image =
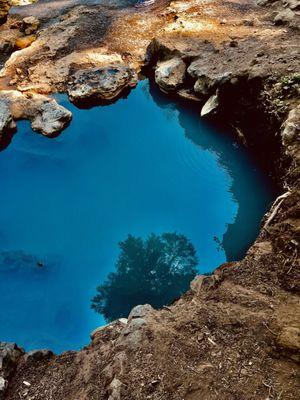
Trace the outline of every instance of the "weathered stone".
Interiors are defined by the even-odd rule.
[[[150,304],[146,304],[144,305],[139,305],[133,308],[130,313],[128,319],[129,321],[134,318],[142,318],[146,317],[147,314],[153,312],[154,310]]]
[[[180,58],[176,57],[166,61],[162,61],[158,63],[155,72],[155,81],[163,90],[168,91],[173,91],[179,88],[183,85],[186,73],[186,65]]]
[[[210,97],[204,105],[201,110],[201,117],[203,117],[216,112],[219,106],[219,99],[217,94],[215,94]]]
[[[0,376],[1,376],[6,379],[10,376],[10,375],[14,370],[20,358],[24,353],[24,351],[18,347],[15,343],[0,342]]]
[[[33,94],[29,95],[23,94],[15,90],[6,90],[4,91],[0,91],[0,106],[5,110],[7,115],[7,109],[8,109],[12,118],[11,126],[14,127],[14,123],[13,120],[26,119],[30,120],[32,128],[38,132],[46,136],[54,136],[61,132],[69,123],[72,117],[71,112],[58,104],[55,100],[43,95]],[[3,123],[2,130],[0,124],[0,135],[5,133],[4,125],[6,121],[10,122],[9,115]]]
[[[68,92],[69,97],[72,102],[81,102],[90,100],[111,101],[121,95],[124,90],[133,87],[137,84],[137,77],[135,71],[126,66],[116,66],[109,68],[96,68],[89,70],[81,70],[75,73],[73,77],[74,81],[69,85]]]
[[[38,350],[33,350],[26,353],[24,357],[25,361],[38,361],[52,357],[54,353],[50,350],[46,349],[42,349]]]
[[[36,33],[40,25],[40,22],[36,17],[32,16],[28,16],[30,17],[25,17],[22,21],[22,26],[21,30],[27,35],[32,35],[30,34]]]
[[[33,118],[31,123],[32,129],[37,131],[41,133],[46,136],[53,136],[61,132],[67,125],[71,121],[72,116],[71,112],[63,107],[57,104],[56,101],[50,101],[42,104],[37,115]]]

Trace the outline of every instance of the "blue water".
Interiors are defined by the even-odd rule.
[[[246,151],[239,147],[228,134],[217,132],[200,120],[198,110],[174,103],[152,89],[147,81],[142,81],[128,97],[112,105],[83,110],[76,109],[63,95],[58,100],[73,112],[73,121],[69,128],[57,138],[51,140],[32,132],[27,122],[21,122],[10,146],[0,154],[1,205],[0,210],[0,315],[0,340],[14,341],[28,349],[48,347],[58,352],[68,349],[76,349],[88,343],[88,336],[91,330],[105,322],[101,316],[90,309],[90,300],[95,294],[95,289],[113,269],[119,252],[118,242],[125,239],[129,233],[146,238],[152,231],[157,234],[176,231],[185,235],[191,240],[197,251],[200,272],[210,272],[234,253],[236,257],[242,256],[256,236],[261,218],[274,195],[269,180],[258,168]]]

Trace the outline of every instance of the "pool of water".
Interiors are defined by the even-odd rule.
[[[76,349],[87,343],[90,331],[105,322],[103,317],[91,310],[90,305],[97,285],[102,283],[113,269],[119,253],[118,243],[126,238],[128,234],[145,238],[151,233],[179,232],[189,238],[196,250],[199,259],[198,272],[210,272],[225,260],[242,256],[257,234],[260,220],[274,195],[270,181],[258,168],[250,156],[227,134],[217,131],[199,119],[199,110],[172,102],[149,85],[149,81],[143,81],[127,97],[112,105],[83,110],[77,109],[63,96],[59,96],[59,101],[73,112],[73,122],[63,134],[51,140],[32,132],[28,123],[21,122],[10,146],[0,154],[1,205],[0,210],[0,341],[15,341],[27,349],[50,348],[58,352],[68,349]]]

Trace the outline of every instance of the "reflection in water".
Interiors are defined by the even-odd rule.
[[[233,195],[238,206],[237,213],[233,221],[227,223],[227,228],[222,236],[218,237],[214,237],[215,242],[219,244],[219,249],[224,251],[226,255],[226,261],[233,261],[240,260],[251,245],[258,234],[259,226],[262,216],[278,193],[278,189],[269,177],[265,175],[258,165],[258,161],[246,151],[242,144],[233,141],[232,133],[224,131],[216,131],[214,127],[210,124],[199,118],[199,112],[198,105],[193,102],[181,101],[172,99],[158,91],[157,85],[150,84],[150,91],[152,98],[158,106],[164,110],[167,116],[171,116],[174,112],[178,111],[178,120],[185,133],[185,137],[191,140],[201,150],[206,150],[215,155],[220,167],[228,172],[232,178],[231,180],[230,191]],[[214,140],[208,135],[201,133],[207,130],[214,131],[215,137],[220,137],[220,140]],[[246,160],[251,167],[242,172],[241,167]],[[253,190],[249,190],[249,186],[250,182],[256,182],[253,186]]]
[[[127,317],[131,309],[138,304],[150,303],[154,307],[161,307],[168,304],[178,296],[187,290],[190,282],[196,274],[198,262],[195,249],[191,242],[183,235],[175,233],[165,233],[161,235],[152,234],[145,240],[131,235],[124,241],[119,243],[121,252],[115,266],[117,270],[109,274],[106,280],[97,289],[98,294],[92,299],[92,308],[103,315],[107,321],[111,321],[120,317]]]

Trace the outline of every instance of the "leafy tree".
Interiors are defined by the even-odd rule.
[[[97,295],[93,298],[91,307],[97,312],[101,314],[109,321],[126,316],[135,305],[149,303],[153,306],[158,308],[169,303],[188,289],[189,284],[197,272],[198,261],[194,246],[184,235],[175,233],[165,233],[161,235],[151,234],[146,240],[129,235],[125,241],[118,243],[121,251],[116,264],[116,271],[109,274],[105,282],[97,288]]]

